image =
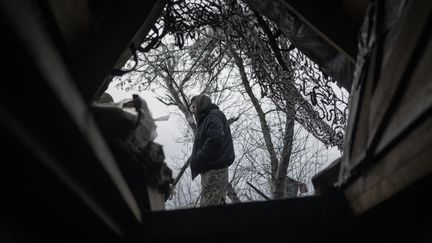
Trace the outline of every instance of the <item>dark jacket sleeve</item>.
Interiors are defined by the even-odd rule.
[[[211,115],[208,125],[205,129],[204,135],[203,140],[204,138],[203,144],[200,150],[198,150],[195,158],[196,162],[200,163],[202,161],[211,160],[214,156],[218,156],[218,152],[222,146],[224,135],[224,129],[223,122],[222,118],[217,115]]]

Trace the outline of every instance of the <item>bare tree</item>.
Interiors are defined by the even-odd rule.
[[[295,120],[327,146],[337,146],[340,150],[343,143],[343,127],[346,122],[347,108],[347,100],[338,95],[331,83],[335,81],[323,74],[312,61],[307,58],[292,45],[282,31],[271,21],[258,13],[240,0],[183,0],[181,1],[166,1],[166,7],[142,46],[136,47],[139,52],[146,52],[160,45],[162,38],[168,34],[170,34],[175,45],[182,48],[190,41],[196,41],[209,31],[216,32],[230,40],[236,50],[243,50],[248,57],[257,82],[260,87],[262,96],[266,96],[272,99],[274,103],[285,110],[295,110]],[[287,104],[286,99],[289,95],[293,103]],[[296,82],[286,82],[292,79]],[[291,58],[287,59],[288,54]]]
[[[283,198],[286,194],[286,184],[288,176],[295,176],[297,180],[306,180],[312,171],[320,162],[320,149],[316,149],[309,157],[305,144],[302,148],[298,139],[309,141],[310,136],[301,138],[295,129],[295,124],[299,124],[317,139],[326,145],[341,147],[343,137],[342,128],[345,121],[346,108],[340,109],[338,105],[346,105],[327,84],[333,80],[324,77],[310,61],[290,44],[289,40],[277,29],[276,25],[240,1],[232,0],[207,0],[203,1],[167,1],[167,5],[161,17],[142,46],[136,49],[145,54],[138,54],[140,61],[136,64],[135,71],[120,78],[119,83],[129,89],[153,89],[157,91],[158,98],[164,105],[177,107],[186,122],[183,141],[191,143],[196,126],[189,105],[190,96],[206,92],[216,104],[222,104],[234,120],[238,120],[232,127],[237,159],[230,172],[232,175],[230,192],[232,201],[245,200],[257,200],[257,194],[248,189],[247,182],[252,181],[257,189],[271,195],[272,199]],[[180,182],[180,177],[189,164],[178,165],[180,175],[176,180],[182,188],[177,191],[181,193],[193,193],[191,183]],[[195,199],[182,195],[183,199],[175,204],[192,205]],[[250,101],[245,104],[240,99]]]
[[[232,55],[239,70],[243,86],[253,105],[257,114],[268,154],[270,159],[271,176],[272,196],[275,199],[279,199],[284,197],[285,183],[292,148],[294,124],[294,117],[288,110],[286,113],[286,120],[283,139],[283,148],[278,160],[277,152],[274,147],[271,136],[270,128],[267,121],[265,112],[263,110],[259,101],[256,97],[250,85],[243,62],[243,60],[237,52],[228,46],[231,55]]]
[[[225,54],[225,50],[217,47],[212,39],[207,38],[196,42],[191,46],[180,49],[177,48],[167,39],[168,44],[162,43],[159,48],[150,51],[145,55],[140,55],[141,61],[134,72],[123,76],[117,80],[119,86],[128,89],[157,89],[159,94],[156,98],[165,105],[177,107],[186,121],[185,132],[183,138],[183,142],[192,143],[196,126],[189,102],[192,96],[203,93],[209,95],[214,103],[218,105],[223,105],[226,112],[229,118],[228,123],[231,124],[237,121],[240,117],[243,106],[238,100],[232,99],[232,93],[237,91],[239,85],[233,85],[229,78],[230,72],[234,67]],[[190,160],[184,159],[185,163],[178,169],[178,174],[175,180],[173,187],[177,184],[189,165]],[[235,202],[239,201],[233,188],[230,183],[228,190],[231,200]],[[181,188],[180,193],[185,190]]]

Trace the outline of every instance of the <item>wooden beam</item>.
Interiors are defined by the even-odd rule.
[[[17,241],[32,242],[36,241],[49,242],[55,242],[59,240],[71,242],[104,242],[121,241],[121,236],[110,228],[67,184],[63,183],[43,161],[27,146],[11,127],[6,125],[3,121],[4,109],[0,109],[0,133],[4,142],[2,144],[2,158],[8,158],[3,161],[8,163],[1,163],[0,176],[0,189],[2,193],[2,199],[0,203],[1,227],[2,231],[2,241],[13,242]],[[25,101],[16,103],[21,105]],[[89,168],[82,168],[83,172]],[[92,176],[99,177],[98,173]]]
[[[68,48],[68,52],[72,57],[78,54],[89,40],[92,28],[92,18],[88,4],[88,0],[48,0],[47,3],[56,21],[58,28],[62,34],[64,40]]]
[[[342,0],[341,3],[341,12],[348,17],[358,24],[362,24],[369,0]]]
[[[378,153],[382,151],[390,144],[407,131],[424,116],[432,110],[432,83],[430,79],[432,75],[432,57],[432,36],[429,31],[429,37],[428,42],[426,47],[421,49],[421,56],[415,56],[419,59],[412,73],[411,78],[402,82],[406,83],[403,94],[399,98],[399,106],[394,111],[391,118],[386,124],[385,129],[379,142],[377,145],[375,153]]]
[[[428,120],[425,121],[407,137],[382,158],[378,163],[363,176],[359,178],[346,188],[345,193],[348,200],[355,214],[361,214],[369,210],[400,192],[418,180],[432,175],[432,163],[429,161],[432,156],[432,150],[429,148],[432,143],[432,116],[429,116]]]
[[[161,211],[165,210],[165,201],[163,197],[163,194],[159,192],[158,188],[151,186],[148,185],[146,189],[146,191],[148,195],[149,207],[149,211]]]
[[[358,152],[344,155],[344,162],[354,164],[351,168],[345,169],[349,172],[355,172],[357,176],[352,177],[346,188],[345,193],[351,206],[356,214],[362,214],[375,208],[391,198],[395,197],[414,184],[432,175],[431,151],[432,137],[432,99],[430,95],[432,91],[431,75],[432,35],[429,30],[431,26],[432,3],[428,1],[410,1],[395,26],[385,39],[382,65],[378,65],[381,76],[374,80],[368,79],[364,85],[369,91],[365,93],[365,101],[361,103],[361,108],[368,107],[357,116],[358,122],[365,125],[359,126],[354,131],[357,135],[365,138],[351,141]],[[375,69],[368,69],[368,77],[374,77]],[[370,90],[370,83],[377,83],[375,90]],[[362,150],[367,153],[364,157],[360,154]],[[372,58],[371,65],[376,67]]]
[[[385,55],[382,66],[381,76],[377,83],[371,102],[376,105],[371,106],[369,117],[370,117],[369,137],[368,146],[376,146],[380,139],[382,134],[386,129],[394,109],[399,105],[401,95],[406,91],[405,87],[409,82],[418,62],[422,58],[426,59],[430,57],[423,55],[427,44],[430,40],[429,21],[432,11],[432,1],[410,1],[406,7],[399,20],[399,24],[395,26],[386,39],[387,47],[384,51]],[[413,100],[415,103],[419,100]]]
[[[427,94],[431,87],[426,77],[430,76],[426,68],[430,63],[430,44],[431,36],[428,30],[430,26],[430,16],[432,9],[431,1],[411,1],[405,8],[396,24],[388,34],[383,45],[384,49],[381,57],[377,59],[376,48],[372,49],[372,53],[367,70],[366,78],[363,84],[353,84],[353,94],[350,105],[350,115],[347,129],[345,147],[341,167],[340,185],[346,182],[356,170],[356,166],[369,166],[378,162],[373,157],[385,148],[390,149],[387,145],[395,146],[395,138],[400,135],[431,106],[431,100]],[[381,76],[375,75],[377,67]],[[380,59],[383,63],[376,63]]]
[[[325,195],[333,192],[336,188],[336,182],[338,181],[339,171],[340,170],[341,158],[338,158],[325,168],[314,176],[313,176],[311,180],[315,189],[315,194],[318,195]]]
[[[77,57],[73,64],[73,73],[79,87],[87,103],[94,101],[97,96],[107,88],[108,83],[111,79],[111,71],[115,68],[120,68],[131,55],[129,48],[130,43],[140,44],[147,33],[162,10],[164,5],[162,0],[140,1],[142,0],[131,0],[127,1],[118,1],[115,6],[111,9],[110,14],[93,34],[92,38],[82,56]]]
[[[328,1],[312,0],[284,0],[283,2],[287,8],[297,16],[307,25],[337,50],[342,53],[354,64],[357,53],[357,34],[359,26],[345,16],[341,14],[340,7],[330,3]]]
[[[0,1],[2,13],[8,24],[8,30],[3,48],[14,48],[18,53],[11,53],[20,57],[10,56],[8,66],[10,72],[22,73],[8,83],[1,90],[0,117],[9,129],[58,177],[60,182],[65,184],[81,198],[86,205],[90,208],[114,231],[121,235],[125,233],[127,228],[141,220],[141,216],[135,201],[94,121],[82,97],[68,71],[58,51],[38,21],[37,8],[29,1]],[[10,90],[17,90],[12,95]]]
[[[269,241],[288,237],[290,241],[299,242],[308,242],[325,241],[333,242],[340,237],[339,233],[349,229],[350,211],[343,199],[338,197],[304,197],[299,198],[261,202],[234,204],[219,206],[159,212],[152,212],[144,213],[143,217],[147,219],[137,233],[136,239],[145,238],[149,241],[167,242],[192,240],[201,241],[205,239],[220,242],[237,242],[232,239],[238,239],[242,242]]]

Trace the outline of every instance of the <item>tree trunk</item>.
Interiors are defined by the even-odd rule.
[[[278,168],[276,175],[275,183],[274,187],[273,196],[272,194],[273,199],[281,199],[285,197],[286,185],[287,171],[290,161],[294,136],[294,119],[295,115],[290,112],[286,112],[286,120],[284,138],[284,142],[281,159]]]
[[[195,124],[192,112],[189,109],[185,100],[183,102],[181,99],[180,95],[184,96],[182,92],[182,90],[178,90],[174,87],[173,83],[174,81],[171,76],[171,75],[167,69],[168,76],[165,79],[165,84],[174,101],[175,104],[184,115],[188,123],[188,124],[192,129],[195,134],[196,126],[196,124]]]
[[[294,118],[298,122],[309,132],[324,144],[329,144],[322,137],[317,134],[324,132],[331,136],[335,136],[334,132],[332,127],[321,119],[314,119],[316,116],[316,112],[309,102],[303,97],[298,89],[294,86],[294,82],[287,81],[287,90],[292,91],[288,94],[284,92],[284,97],[290,97],[286,107],[288,108],[287,112],[297,113],[301,115],[297,117],[295,115]],[[278,44],[276,35],[272,33],[269,27],[260,14],[256,11],[253,12],[259,24],[263,29],[267,36],[269,40],[269,45],[273,52],[277,61],[281,68],[285,71],[289,71],[291,69],[284,60],[289,60],[289,56],[286,52],[283,54],[281,53],[281,49]],[[299,118],[300,117],[305,117],[314,118],[309,122],[315,122],[316,124],[311,125]],[[290,49],[286,45],[286,43],[281,43],[284,49]],[[294,108],[294,104],[298,104],[298,108]],[[313,128],[318,126],[319,130],[318,131]],[[338,147],[340,150],[342,145],[338,145]]]
[[[278,161],[274,147],[271,137],[270,130],[265,117],[265,114],[261,107],[258,100],[254,94],[248,80],[243,63],[242,58],[237,54],[235,50],[228,46],[231,54],[232,55],[239,70],[242,82],[244,86],[245,90],[249,97],[257,113],[260,123],[261,129],[265,143],[266,147],[270,157],[271,167],[271,175],[272,185],[274,184],[276,176],[278,164]]]

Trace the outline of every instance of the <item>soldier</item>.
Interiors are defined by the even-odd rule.
[[[198,95],[191,98],[191,109],[197,122],[197,127],[192,154],[190,158],[191,162],[190,166],[193,180],[199,174],[201,174],[201,182],[202,188],[200,204],[201,207],[206,206],[224,204],[224,199],[228,183],[228,167],[233,163],[235,156],[231,132],[225,116],[218,106],[212,103],[209,97],[205,95]]]

